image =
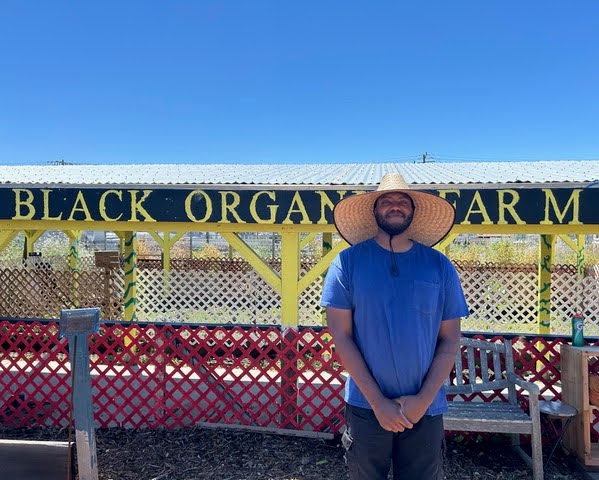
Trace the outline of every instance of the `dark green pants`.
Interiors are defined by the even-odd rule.
[[[345,416],[348,428],[343,437],[350,480],[387,480],[391,465],[393,466],[393,480],[441,480],[443,476],[443,456],[444,432],[442,415],[423,417],[413,428],[400,433],[388,432],[381,427],[372,410],[346,405]]]

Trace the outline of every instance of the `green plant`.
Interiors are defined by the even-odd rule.
[[[201,249],[195,249],[192,254],[192,257],[196,259],[208,260],[211,259],[221,259],[221,253],[215,245],[211,244],[204,244]]]

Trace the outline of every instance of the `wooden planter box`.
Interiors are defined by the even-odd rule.
[[[579,462],[587,469],[599,470],[599,443],[591,443],[591,436],[590,431],[593,420],[593,409],[597,408],[590,403],[589,394],[589,359],[599,358],[599,347],[573,347],[569,345],[561,345],[561,363],[562,399],[577,409],[578,413],[564,436],[564,444],[568,450],[577,456]]]

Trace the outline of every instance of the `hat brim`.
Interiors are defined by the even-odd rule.
[[[351,245],[367,240],[375,236],[379,230],[373,212],[374,204],[379,197],[388,193],[397,192],[405,194],[411,197],[414,204],[414,216],[411,224],[405,232],[406,237],[428,246],[433,246],[441,241],[451,230],[455,221],[455,209],[447,200],[433,194],[416,190],[390,189],[360,194],[356,194],[345,198],[336,204],[333,211],[334,223],[340,235]]]

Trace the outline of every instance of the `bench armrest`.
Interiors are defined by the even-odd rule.
[[[534,396],[536,400],[540,394],[540,390],[538,386],[534,383],[523,380],[520,376],[512,372],[507,372],[507,379],[512,383],[529,392],[530,397]]]

